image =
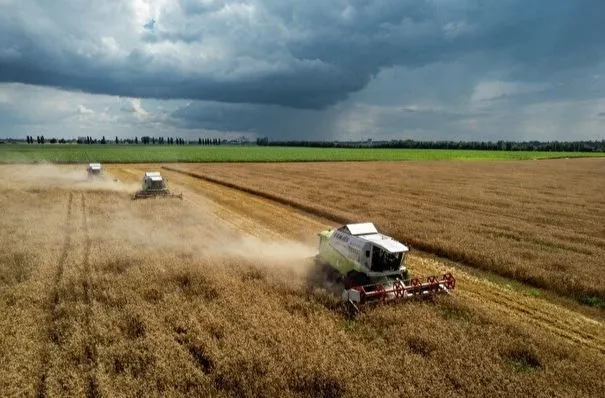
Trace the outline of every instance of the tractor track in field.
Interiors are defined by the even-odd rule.
[[[84,366],[85,372],[82,376],[85,382],[85,397],[96,397],[100,396],[96,374],[97,366],[97,355],[95,342],[95,335],[92,320],[93,315],[92,306],[92,281],[90,259],[92,242],[90,237],[86,201],[84,193],[75,198],[74,193],[70,191],[69,195],[67,213],[63,228],[64,234],[64,241],[54,275],[49,303],[50,318],[47,329],[48,339],[44,347],[42,355],[42,371],[36,387],[36,397],[48,397],[48,377],[53,361],[52,349],[48,344],[61,348],[66,342],[66,326],[63,322],[70,314],[60,307],[66,299],[65,295],[77,293],[74,291],[62,291],[61,284],[63,279],[69,279],[65,273],[68,264],[78,268],[70,268],[78,273],[77,277],[82,283],[82,293],[78,293],[77,300],[81,300],[85,305],[82,322],[85,335],[83,343],[84,356],[81,360]],[[75,256],[74,233],[79,226],[83,237],[81,252],[82,258],[74,262],[71,256]],[[81,218],[76,225],[75,217]],[[76,200],[81,201],[76,205]]]
[[[335,224],[338,220],[333,217],[323,217],[314,211],[309,212],[299,206],[272,199],[271,194],[258,194],[245,189],[239,189],[237,185],[187,172],[163,166],[171,178],[172,184],[194,190],[196,195],[190,202],[200,207],[199,200],[210,201],[218,211],[219,216],[232,225],[239,225],[243,231],[259,236],[264,235],[264,230],[285,231],[279,235],[301,239],[298,233],[287,229],[294,222],[302,224],[299,229],[305,234],[314,238],[318,227]],[[508,290],[483,278],[473,276],[458,268],[454,270],[458,281],[454,292],[493,312],[505,314],[510,319],[534,328],[538,328],[585,348],[605,354],[605,330],[602,323],[581,313],[542,298],[527,297],[521,293]],[[431,265],[418,264],[418,268],[427,271],[440,273],[442,269],[453,267],[447,264],[436,261]],[[253,212],[248,211],[246,205],[252,203],[256,206]],[[421,250],[419,258],[424,254]],[[180,174],[180,178],[175,177]]]
[[[91,290],[93,286],[90,262],[90,257],[92,241],[90,237],[87,214],[85,194],[82,194],[81,200],[82,222],[84,234],[84,255],[81,268],[83,275],[82,275],[84,298],[86,309],[84,314],[86,335],[85,345],[86,367],[87,371],[86,378],[86,397],[99,397],[99,392],[98,381],[96,375],[96,371],[98,366],[97,359],[98,357],[95,342],[95,334],[92,322],[93,313],[92,308],[92,295]]]
[[[528,296],[484,279],[456,269],[454,273],[457,279],[456,287],[453,294],[472,300],[475,305],[500,313],[505,314],[514,321],[531,327],[549,331],[553,334],[587,348],[595,350],[605,355],[605,330],[603,322],[589,317],[581,313],[545,299]],[[441,266],[434,260],[428,263],[420,261],[419,268],[430,273],[437,273],[441,272]]]
[[[536,303],[527,300],[521,301],[511,293],[501,291],[501,288],[496,286],[489,289],[483,289],[477,293],[469,288],[463,289],[463,294],[483,306],[490,307],[501,313],[506,313],[510,318],[543,330],[547,330],[556,335],[586,348],[591,348],[605,355],[605,336],[603,325],[596,321],[578,314],[543,301]],[[561,317],[567,313],[569,317]]]
[[[67,207],[67,212],[63,227],[64,240],[53,281],[52,291],[49,300],[49,309],[50,315],[49,326],[47,330],[47,335],[49,339],[49,343],[56,344],[60,343],[57,333],[58,322],[60,318],[59,309],[60,295],[59,288],[59,284],[63,276],[66,262],[71,250],[72,242],[72,236],[74,228],[72,224],[73,208],[73,193],[69,192]],[[47,376],[50,365],[50,353],[46,344],[41,357],[42,367],[42,371],[37,385],[36,392],[37,397],[47,397]]]

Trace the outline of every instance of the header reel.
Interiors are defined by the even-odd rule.
[[[365,305],[377,303],[381,304],[393,301],[431,297],[437,294],[447,294],[455,288],[456,281],[453,275],[448,272],[441,277],[433,276],[426,277],[426,282],[421,282],[420,278],[414,278],[405,281],[401,280],[395,280],[392,284],[376,283],[354,286],[343,291],[341,296],[342,302],[346,305],[348,310],[353,314],[359,313]]]

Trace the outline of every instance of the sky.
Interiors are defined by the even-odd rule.
[[[96,137],[175,136],[194,139],[201,137],[235,137],[307,140],[409,139],[428,140],[605,140],[605,0],[296,0],[0,0],[0,137],[36,136],[73,138],[86,135]]]

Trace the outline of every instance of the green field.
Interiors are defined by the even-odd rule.
[[[605,156],[605,153],[510,151],[450,150],[430,149],[312,148],[288,147],[226,146],[203,146],[189,145],[185,146],[163,145],[109,145],[47,144],[43,145],[13,144],[2,144],[0,148],[0,163],[31,163],[40,162],[63,163],[84,163],[88,162],[117,163],[203,162],[289,162],[312,161],[390,161],[413,160],[493,160],[508,159],[515,160],[572,157]]]

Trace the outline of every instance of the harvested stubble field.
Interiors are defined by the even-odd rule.
[[[174,199],[131,201],[129,195],[137,189],[143,172],[156,166],[110,166],[110,171],[120,182],[92,183],[85,181],[83,167],[0,166],[0,204],[4,215],[0,220],[0,390],[6,396],[182,396],[193,393],[202,396],[437,396],[599,396],[605,388],[605,331],[601,323],[538,298],[527,297],[456,270],[458,285],[454,296],[371,309],[355,320],[348,320],[337,310],[337,299],[319,287],[307,258],[315,253],[316,232],[335,224],[247,194],[174,172],[166,172],[172,189],[184,192],[184,201]],[[414,273],[434,273],[453,269],[445,263],[412,255],[408,263]]]
[[[413,247],[486,270],[598,306],[605,304],[605,279],[601,277],[605,269],[605,159],[567,159],[537,161],[449,162],[357,163],[321,164],[173,165],[167,167],[191,172],[200,176],[226,182],[257,191],[339,220],[372,221],[381,229],[408,243]]]

